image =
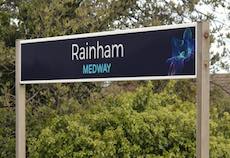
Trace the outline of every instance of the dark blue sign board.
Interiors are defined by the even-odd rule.
[[[116,31],[93,33],[65,36],[26,40],[20,40],[20,72],[21,84],[44,83],[71,82],[105,81],[134,80],[163,79],[196,78],[196,44],[197,24],[193,22],[193,24],[152,27],[120,31]]]

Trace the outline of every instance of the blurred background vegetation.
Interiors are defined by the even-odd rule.
[[[195,157],[196,104],[196,84],[194,80],[147,81],[98,83],[48,84],[27,86],[26,112],[27,140],[27,157],[42,158],[61,157],[65,158],[70,157],[152,157],[156,158],[165,157],[186,158]],[[230,8],[229,3],[223,0],[184,0],[180,1],[160,0],[32,0],[0,0],[0,132],[0,158],[15,158],[15,40],[93,32],[122,29],[200,21],[204,20],[211,21],[211,42],[218,42],[220,46],[226,48],[221,51],[211,52],[210,64],[222,63],[220,67],[229,72],[229,64],[221,61],[222,57],[228,58],[229,53],[224,38],[214,36],[224,25],[219,25],[214,12],[219,7]],[[230,158],[230,96],[222,87],[213,84],[211,92],[210,119],[210,158]],[[195,6],[206,5],[212,8],[212,12],[204,13]],[[229,32],[221,36],[229,39]]]

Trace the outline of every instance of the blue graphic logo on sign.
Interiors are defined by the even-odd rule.
[[[168,72],[169,75],[174,75],[182,72],[185,65],[186,64],[191,60],[194,60],[195,44],[195,40],[196,39],[192,38],[192,32],[190,28],[186,28],[183,34],[183,38],[182,39],[172,38],[171,44],[172,46],[172,55],[168,60],[167,58],[167,63],[171,63],[170,64]]]

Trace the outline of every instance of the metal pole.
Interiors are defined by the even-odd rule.
[[[202,23],[198,23],[197,32],[197,65],[197,117],[197,121],[196,142],[196,157],[199,158],[209,158],[209,98],[210,94],[209,75],[209,23],[207,22],[200,22]]]
[[[20,59],[21,49],[21,45],[19,40],[17,40],[16,43],[16,61],[15,65],[16,69],[16,78],[15,82],[16,88],[16,158],[25,158],[26,156],[26,139],[25,135],[26,131],[25,122],[26,122],[25,117],[25,85],[21,85],[20,82],[20,67],[21,63]]]

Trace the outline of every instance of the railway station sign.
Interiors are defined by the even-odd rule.
[[[26,40],[21,40],[20,43],[20,84],[46,83],[69,82],[76,82],[125,80],[138,80],[163,79],[196,78],[196,72],[196,23],[191,24],[175,25],[166,26],[151,27],[136,29],[103,32],[45,38]]]

